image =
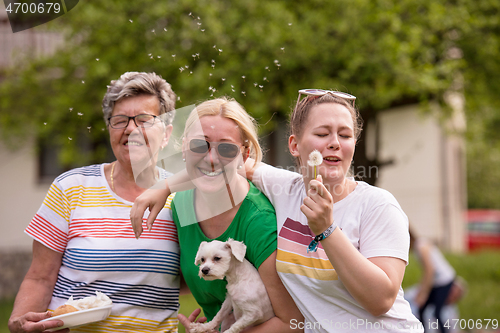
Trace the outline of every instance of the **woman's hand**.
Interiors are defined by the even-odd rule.
[[[203,323],[207,321],[207,317],[203,317],[197,318],[200,313],[201,313],[201,310],[202,309],[198,308],[191,313],[189,317],[184,316],[183,314],[178,314],[178,318],[180,323],[185,327],[185,331],[189,333],[190,331],[190,327],[191,323],[195,322],[198,323]],[[215,333],[219,332],[214,330],[214,331],[208,333]]]
[[[148,189],[143,193],[135,200],[130,212],[130,217],[135,236],[137,238],[139,238],[143,231],[143,217],[146,210],[149,209],[150,213],[147,219],[147,227],[150,231],[156,218],[164,206],[170,193],[170,191],[166,188],[163,189]]]
[[[53,320],[42,322],[38,322],[51,317],[51,313],[47,311],[47,312],[38,313],[36,312],[29,312],[19,317],[15,318],[11,318],[8,323],[8,327],[11,333],[38,332],[47,332],[46,330],[59,327],[64,325],[63,321],[59,320]],[[67,329],[57,331],[63,333],[67,333],[71,330]]]
[[[310,229],[316,235],[320,234],[328,228],[333,222],[333,197],[324,185],[320,174],[316,179],[310,181],[307,196],[304,200],[301,210],[307,218]]]

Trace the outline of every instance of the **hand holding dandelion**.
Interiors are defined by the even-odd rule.
[[[316,179],[317,175],[317,169],[316,167],[322,164],[323,160],[323,158],[321,154],[318,150],[314,150],[310,153],[309,158],[308,162],[307,160],[308,165],[313,166],[314,168],[314,179]]]

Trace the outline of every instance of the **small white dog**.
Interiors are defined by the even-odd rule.
[[[246,251],[246,244],[229,238],[227,242],[216,241],[202,242],[199,247],[195,260],[195,265],[200,265],[199,276],[206,280],[226,279],[228,283],[226,298],[220,310],[212,321],[203,324],[191,322],[190,333],[199,333],[216,330],[224,319],[233,311],[235,321],[225,333],[238,333],[247,326],[259,324],[266,321],[274,316],[273,308],[264,285],[257,270],[249,261],[244,258]]]

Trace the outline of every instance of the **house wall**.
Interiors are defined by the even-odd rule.
[[[50,183],[44,183],[40,184],[37,179],[38,167],[33,149],[33,145],[29,144],[17,151],[10,151],[2,144],[0,144],[0,155],[2,157],[0,164],[0,173],[2,188],[1,192],[0,209],[1,213],[0,222],[2,231],[0,234],[0,251],[31,251],[32,239],[25,234],[24,230],[40,206],[50,186]]]
[[[380,151],[382,160],[393,159],[394,164],[379,169],[379,175],[377,186],[388,190],[396,197],[419,235],[430,239],[446,250],[462,252],[465,248],[465,227],[466,193],[464,157],[465,156],[463,139],[459,136],[447,133],[435,118],[430,115],[423,115],[416,105],[389,110],[381,113],[378,119],[380,126]]]

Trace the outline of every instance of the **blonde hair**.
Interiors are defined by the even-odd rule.
[[[225,118],[233,120],[238,126],[242,141],[244,147],[249,148],[251,158],[255,159],[255,164],[261,162],[262,158],[262,150],[258,141],[257,128],[257,124],[254,118],[250,116],[242,106],[235,99],[224,97],[214,99],[203,102],[194,108],[191,112],[186,122],[184,133],[184,138],[196,121],[204,116],[221,116]]]

